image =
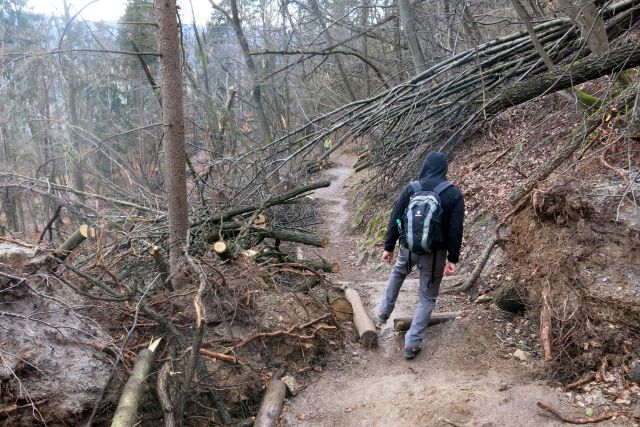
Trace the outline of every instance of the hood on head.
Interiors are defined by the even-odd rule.
[[[448,164],[446,156],[440,152],[432,152],[427,155],[424,161],[419,177],[420,180],[425,179],[439,178],[443,180],[446,179],[446,175],[448,170]]]

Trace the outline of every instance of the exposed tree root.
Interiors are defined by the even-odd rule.
[[[622,416],[626,416],[628,412],[620,411],[611,411],[600,414],[600,415],[588,418],[568,418],[559,413],[558,411],[540,402],[537,402],[537,406],[542,409],[550,413],[556,417],[561,421],[566,423],[575,424],[591,424],[609,420],[615,417]]]

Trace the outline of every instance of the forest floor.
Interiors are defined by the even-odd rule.
[[[393,317],[411,316],[417,300],[417,283],[415,272],[405,283],[391,319],[380,329],[377,348],[365,350],[354,340],[348,340],[344,351],[334,353],[321,373],[287,402],[283,417],[286,425],[309,426],[552,426],[564,424],[537,407],[536,403],[541,402],[557,410],[567,417],[580,418],[585,416],[585,403],[576,401],[573,392],[563,392],[561,387],[541,379],[539,357],[526,352],[527,360],[520,360],[513,356],[516,345],[536,347],[536,325],[524,315],[515,315],[501,311],[493,305],[472,303],[467,296],[441,295],[435,311],[462,311],[462,316],[454,321],[429,328],[422,351],[414,360],[406,361],[402,356],[403,334],[393,331]],[[324,257],[343,260],[341,272],[333,276],[331,281],[347,281],[360,293],[372,318],[385,286],[385,279],[392,266],[378,264],[374,269],[358,265],[359,237],[346,231],[355,208],[350,200],[349,186],[353,179],[352,158],[343,154],[333,159],[334,166],[323,173],[332,183],[331,187],[316,192],[314,196],[322,202],[326,233],[332,238]],[[617,419],[599,425],[629,425],[629,420]]]

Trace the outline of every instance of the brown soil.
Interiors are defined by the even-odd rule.
[[[444,295],[439,298],[437,311],[463,311],[462,317],[452,322],[430,328],[422,352],[412,361],[405,361],[402,355],[403,335],[392,331],[392,320],[381,328],[378,347],[370,351],[361,348],[355,340],[350,324],[343,324],[350,336],[344,351],[335,353],[324,370],[287,403],[283,417],[286,425],[307,426],[446,426],[454,425],[477,426],[521,425],[526,426],[563,425],[535,406],[540,401],[558,410],[567,417],[584,417],[585,410],[572,393],[564,393],[559,385],[539,380],[541,352],[537,336],[537,323],[523,315],[513,315],[501,311],[493,305],[474,304],[465,296]],[[356,266],[354,262],[358,239],[346,233],[351,207],[346,183],[354,160],[344,155],[334,160],[337,166],[324,172],[335,184],[325,191],[316,192],[316,197],[323,200],[327,231],[333,239],[325,253],[328,258],[347,260],[333,281],[347,281],[360,292],[372,317],[385,286],[377,275]],[[407,280],[401,294],[393,316],[410,316],[417,300],[417,280]],[[527,361],[517,360],[512,354],[518,349],[526,352]],[[628,425],[629,421],[617,419],[599,425]],[[486,226],[480,228],[476,234],[482,234]],[[386,266],[387,275],[391,267]]]

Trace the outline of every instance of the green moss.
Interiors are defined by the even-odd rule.
[[[364,236],[364,246],[369,247],[375,246],[382,241],[385,235],[387,226],[387,222],[391,211],[387,209],[387,211],[377,213],[370,218],[366,225]]]
[[[369,209],[372,203],[370,199],[366,199],[359,204],[352,218],[352,220],[349,226],[349,231],[353,232],[361,226],[364,220],[365,215]]]
[[[601,99],[586,92],[576,89],[574,92],[580,103],[584,106],[591,108],[596,108],[596,109],[600,107],[602,103]]]
[[[617,78],[617,82],[621,88],[625,88],[631,84],[634,79],[635,75],[634,71],[630,69],[628,69],[620,72]]]

